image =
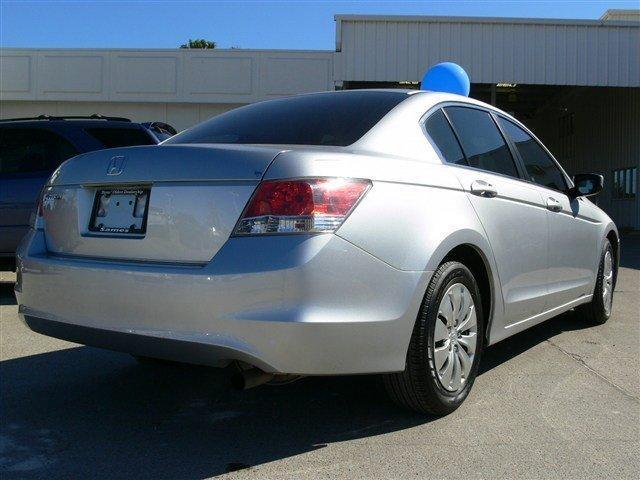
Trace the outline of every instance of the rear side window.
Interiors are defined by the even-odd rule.
[[[481,110],[465,107],[446,107],[445,110],[457,134],[470,166],[496,173],[518,178],[518,172],[508,147],[490,114]]]
[[[141,129],[133,128],[119,128],[97,127],[85,128],[85,131],[96,139],[106,148],[113,148],[140,145],[155,145],[156,143],[147,132]]]
[[[0,174],[47,172],[54,170],[65,160],[79,153],[73,145],[56,133],[44,129],[32,128],[4,128],[0,135]]]
[[[441,109],[429,116],[425,124],[425,128],[429,136],[433,141],[439,150],[444,159],[449,163],[467,165],[464,155],[447,119]]]
[[[356,142],[394,107],[407,98],[406,93],[383,91],[355,91],[347,91],[296,96],[256,103],[224,113],[198,125],[167,140],[165,144],[221,143],[240,144],[284,144],[346,146]]]
[[[566,191],[566,183],[563,174],[551,157],[547,153],[538,143],[537,141],[521,128],[510,121],[499,116],[499,120],[507,135],[513,141],[529,175],[531,180],[535,183],[555,190]]]

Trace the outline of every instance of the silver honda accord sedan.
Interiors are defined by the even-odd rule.
[[[310,375],[382,374],[388,393],[400,405],[423,413],[446,414],[458,407],[470,393],[484,348],[575,307],[586,322],[603,323],[610,317],[619,256],[619,236],[613,221],[587,198],[602,190],[602,176],[584,173],[570,179],[550,153],[522,123],[494,107],[462,96],[428,91],[362,90],[310,94],[258,103],[227,112],[176,135],[159,146],[119,148],[80,155],[65,162],[48,180],[31,230],[19,248],[16,290],[21,316],[33,331],[75,342],[126,352],[144,359],[160,359],[216,366],[237,365],[240,387]]]

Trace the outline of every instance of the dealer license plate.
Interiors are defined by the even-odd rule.
[[[124,187],[120,188],[105,188],[97,190],[89,227],[90,232],[130,235],[142,235],[146,233],[146,229],[150,192],[150,188],[140,187]]]

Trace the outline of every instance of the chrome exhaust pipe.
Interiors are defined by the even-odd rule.
[[[233,387],[237,390],[246,390],[263,384],[268,382],[274,378],[274,374],[265,372],[257,368],[251,368],[251,369],[240,372],[232,376],[231,382]]]

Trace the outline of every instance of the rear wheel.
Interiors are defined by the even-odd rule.
[[[385,375],[384,381],[387,392],[396,403],[405,408],[423,413],[443,415],[454,411],[468,395],[477,374],[483,343],[484,322],[479,291],[476,280],[468,268],[459,262],[451,261],[440,266],[431,280],[415,325],[407,355],[406,366],[404,372]]]
[[[587,322],[594,324],[603,324],[609,319],[612,309],[614,288],[615,284],[615,263],[613,250],[609,241],[605,240],[599,266],[593,297],[591,302],[581,306],[577,309],[578,313],[582,315]]]

